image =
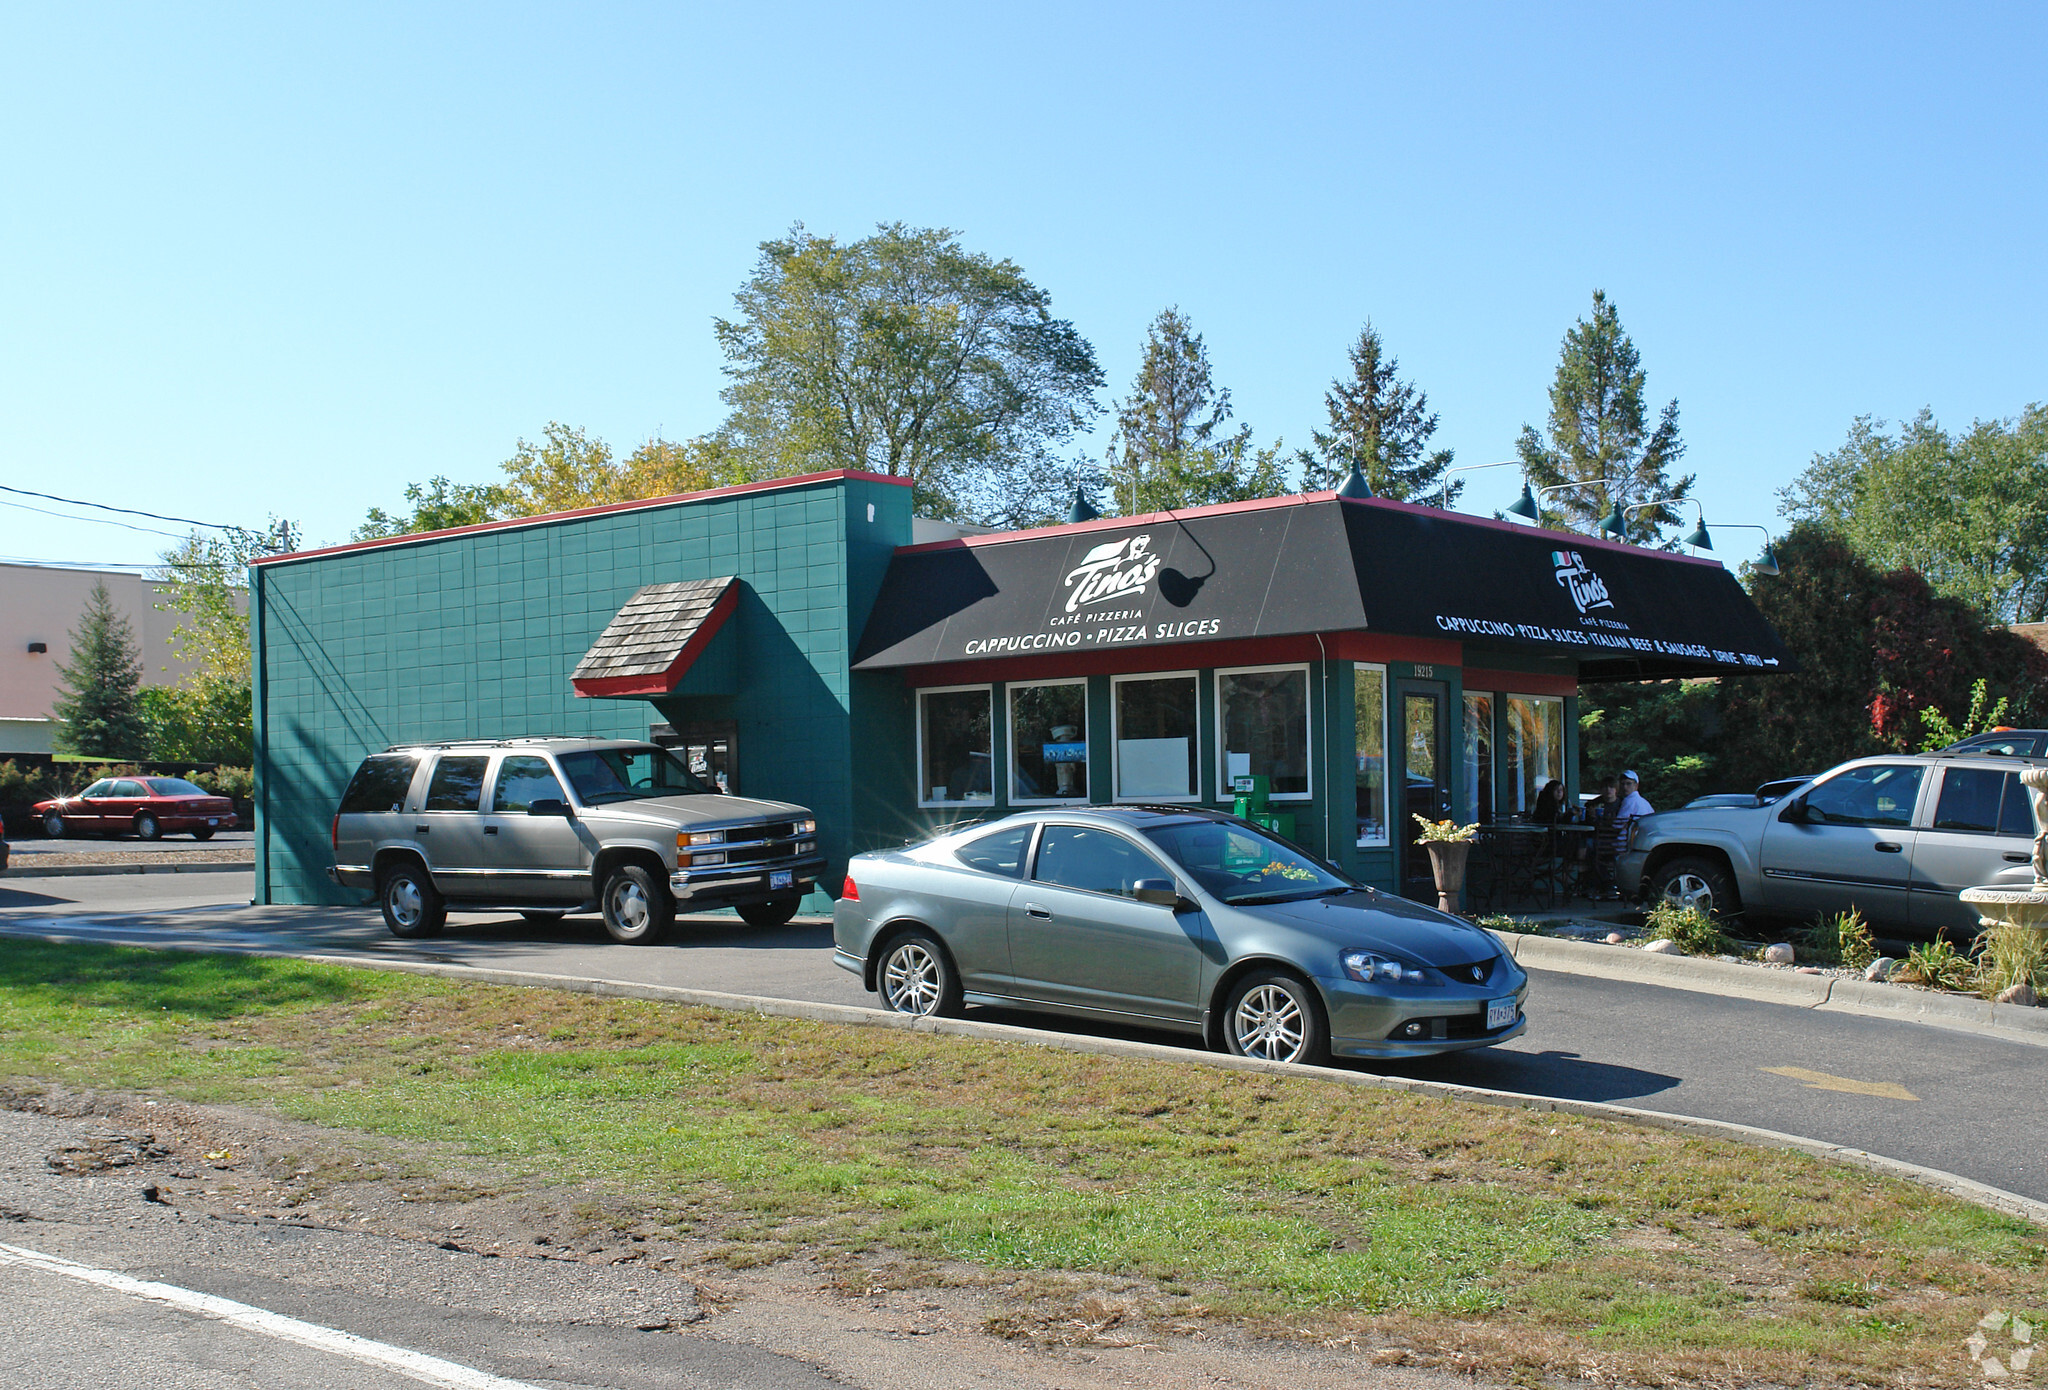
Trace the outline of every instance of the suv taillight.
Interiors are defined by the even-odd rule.
[[[843,901],[860,901],[857,885],[849,874],[844,881],[841,897]]]

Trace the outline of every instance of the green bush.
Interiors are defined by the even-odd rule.
[[[1861,970],[1877,958],[1877,951],[1867,923],[1854,906],[1843,912],[1821,917],[1800,937],[1798,951],[1801,958],[1815,964],[1839,966]]]
[[[1736,944],[1723,934],[1713,916],[1698,909],[1660,901],[1645,916],[1645,927],[1651,939],[1669,939],[1688,955],[1720,955],[1734,953]]]
[[[1895,971],[1892,978],[1938,989],[1956,992],[1969,992],[1976,983],[1977,965],[1967,954],[1958,951],[1944,938],[1932,942],[1914,946]]]
[[[1529,919],[1519,918],[1507,913],[1494,913],[1474,918],[1475,925],[1488,930],[1541,936],[1553,934],[1547,924]]]
[[[13,805],[17,804],[28,805],[55,796],[58,785],[48,769],[36,767],[21,767],[12,759],[0,762],[0,804]]]
[[[1977,940],[1979,990],[1987,1000],[2016,984],[2027,983],[2039,994],[2048,994],[2048,932],[2008,924],[1988,929]]]
[[[247,801],[253,798],[254,785],[253,768],[224,766],[209,772],[189,771],[183,776],[207,792],[239,801]]]

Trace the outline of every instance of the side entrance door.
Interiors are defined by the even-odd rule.
[[[1451,815],[1451,745],[1446,719],[1446,685],[1436,681],[1403,680],[1397,683],[1395,746],[1399,751],[1398,772],[1401,780],[1393,790],[1397,843],[1403,847],[1400,857],[1401,892],[1404,897],[1434,904],[1437,898],[1430,858],[1419,837],[1417,814],[1435,822]]]

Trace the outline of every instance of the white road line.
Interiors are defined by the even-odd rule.
[[[0,1265],[23,1267],[57,1274],[163,1304],[238,1327],[397,1372],[425,1384],[457,1390],[539,1390],[533,1386],[420,1353],[363,1338],[229,1300],[160,1283],[143,1281],[26,1249],[0,1244]]]

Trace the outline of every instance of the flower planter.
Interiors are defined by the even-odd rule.
[[[1424,842],[1430,857],[1435,884],[1439,895],[1438,909],[1447,913],[1456,912],[1460,904],[1467,864],[1472,844],[1469,840],[1438,840]]]

